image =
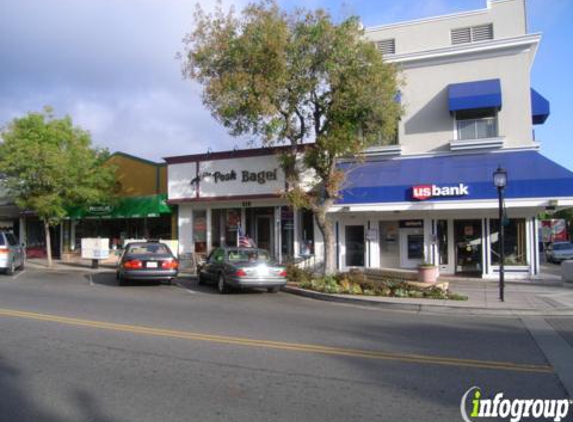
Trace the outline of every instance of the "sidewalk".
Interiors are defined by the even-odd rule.
[[[27,258],[25,264],[27,268],[31,268],[39,270],[62,272],[60,271],[81,271],[83,272],[90,271],[107,271],[116,269],[116,264],[111,262],[99,262],[99,269],[93,269],[91,260],[82,260],[67,262],[59,260],[53,260],[51,268],[48,264],[47,258]]]
[[[497,282],[478,279],[465,279],[455,278],[442,281],[448,281],[450,290],[468,297],[468,301],[382,297],[363,296],[322,293],[301,289],[291,284],[282,289],[290,293],[322,300],[365,306],[407,311],[437,313],[462,313],[466,315],[545,316],[573,316],[573,287],[568,287],[553,280],[546,282],[536,279],[534,283],[526,282],[512,282],[505,285],[505,302],[499,302],[499,290]]]

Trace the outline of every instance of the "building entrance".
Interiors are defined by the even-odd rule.
[[[456,272],[458,274],[481,275],[482,271],[482,256],[483,252],[482,231],[482,224],[481,220],[454,220],[454,233]]]

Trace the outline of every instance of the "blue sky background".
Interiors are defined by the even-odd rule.
[[[245,140],[231,138],[211,117],[201,104],[199,86],[181,78],[180,64],[173,56],[182,49],[181,38],[191,29],[194,1],[170,0],[1,0],[0,5],[0,127],[29,111],[39,111],[46,104],[52,105],[58,115],[70,114],[75,123],[92,132],[94,144],[107,147],[112,151],[122,151],[158,161],[165,156],[205,152],[209,146],[214,150],[245,147]],[[544,125],[536,127],[536,139],[542,143],[542,152],[550,158],[573,170],[573,136],[570,124],[573,119],[573,47],[573,0],[527,0],[529,31],[544,33],[532,72],[532,86],[551,101],[551,116]],[[337,20],[352,14],[360,16],[366,27],[486,7],[486,0],[385,0],[371,1],[349,0],[284,0],[279,3],[288,10],[294,7],[326,7]],[[246,3],[226,0],[224,4],[233,4],[239,9]],[[209,10],[215,1],[203,0],[201,4]]]

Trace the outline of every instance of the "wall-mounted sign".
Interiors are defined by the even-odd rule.
[[[448,197],[465,196],[469,195],[469,186],[462,183],[457,184],[459,185],[451,186],[423,185],[417,185],[412,187],[412,198],[418,200],[426,200],[437,197]]]
[[[374,228],[373,228],[366,230],[366,236],[365,236],[367,241],[377,241],[378,239],[378,229]]]
[[[423,228],[424,224],[424,220],[400,220],[399,223],[399,227],[402,228]]]
[[[109,214],[112,210],[112,206],[108,205],[96,205],[92,206],[89,206],[88,211],[93,214]]]
[[[168,165],[168,196],[170,200],[209,198],[260,195],[280,195],[285,187],[285,178],[276,154],[268,155],[203,161],[173,164]]]
[[[245,170],[241,171],[241,176],[240,181],[244,183],[252,182],[256,182],[260,184],[264,184],[268,181],[277,181],[277,168],[270,171],[264,171],[252,172]],[[199,181],[210,178],[216,183],[232,181],[237,181],[237,173],[234,169],[228,172],[223,172],[217,171],[213,173],[211,172],[203,172]],[[196,183],[196,178],[190,183]]]

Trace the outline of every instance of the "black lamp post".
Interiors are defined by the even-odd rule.
[[[507,185],[507,171],[499,167],[493,174],[493,182],[498,191],[499,207],[499,244],[500,250],[499,257],[500,255],[499,276],[499,298],[502,303],[504,300],[504,263],[505,259],[504,242],[504,224],[503,201],[504,190]]]

